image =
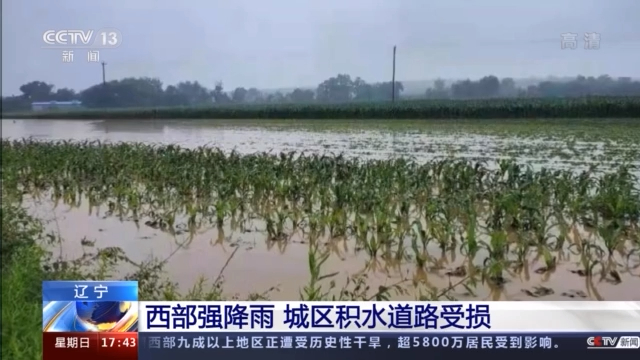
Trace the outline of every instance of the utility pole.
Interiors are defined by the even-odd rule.
[[[395,97],[396,93],[395,89],[396,83],[395,79],[396,67],[396,47],[394,44],[393,51],[393,61],[392,80],[392,102],[395,102]]]
[[[102,66],[102,73],[103,85],[106,85],[106,78],[105,71],[105,67],[107,64],[107,63],[103,61],[101,64]]]

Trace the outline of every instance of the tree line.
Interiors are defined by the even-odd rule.
[[[597,96],[640,96],[640,81],[635,81],[628,77],[622,77],[615,79],[607,75],[596,77],[588,77],[580,76],[568,81],[542,81],[535,85],[530,85],[526,87],[518,87],[512,78],[499,79],[494,76],[487,76],[475,81],[469,80],[457,81],[447,86],[443,80],[435,80],[433,87],[426,90],[425,97],[432,99],[468,99],[521,97],[519,98],[544,97],[574,97]]]
[[[159,79],[146,77],[136,78],[126,78],[95,85],[79,92],[66,88],[61,88],[54,91],[55,85],[40,81],[33,81],[20,86],[21,95],[2,97],[2,112],[30,110],[32,102],[47,101],[64,101],[79,100],[87,108],[109,108],[179,106],[191,107],[221,104],[335,103],[354,101],[387,101],[392,99],[394,90],[396,99],[401,99],[404,88],[402,82],[396,82],[395,86],[390,82],[369,83],[358,77],[354,78],[347,74],[339,74],[318,84],[315,90],[299,88],[287,93],[261,91],[255,88],[239,87],[227,92],[219,81],[212,90],[197,82],[187,81],[165,87]],[[569,81],[542,81],[538,84],[519,88],[513,78],[500,79],[495,76],[486,76],[478,80],[462,80],[448,84],[443,80],[437,80],[420,96],[412,96],[412,98],[443,99],[465,99],[535,97],[627,96],[640,96],[640,82],[627,77],[615,79],[606,75],[596,77],[579,76]]]

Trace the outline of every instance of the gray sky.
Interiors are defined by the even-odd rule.
[[[117,28],[124,39],[120,48],[100,51],[101,60],[107,61],[107,79],[144,76],[160,78],[166,86],[185,80],[196,80],[211,88],[220,79],[228,91],[237,86],[265,88],[312,86],[337,73],[346,73],[372,81],[389,80],[391,71],[391,52],[394,44],[398,46],[397,75],[398,80],[418,80],[438,78],[477,78],[490,74],[520,78],[526,77],[591,75],[640,76],[640,0],[548,0],[526,1],[502,0],[244,0],[222,1],[200,0],[118,0],[100,1],[74,0],[2,0],[2,95],[17,94],[20,85],[35,79],[79,90],[102,81],[100,64],[87,62],[86,50],[74,50],[74,63],[62,63],[61,49],[43,49],[42,33],[47,30]],[[578,33],[578,50],[561,50],[561,33]],[[584,50],[584,32],[601,33],[600,50]]]

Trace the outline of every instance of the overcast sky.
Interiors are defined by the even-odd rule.
[[[520,78],[527,77],[591,75],[640,76],[640,0],[538,0],[534,1],[494,0],[235,0],[118,0],[98,1],[76,0],[2,0],[2,95],[17,94],[20,85],[33,80],[45,81],[56,86],[80,90],[102,81],[101,65],[87,62],[86,50],[74,49],[74,63],[62,63],[62,49],[44,49],[42,35],[47,30],[76,29],[97,31],[103,28],[117,28],[123,37],[120,48],[100,51],[100,59],[107,62],[106,80],[134,76],[158,77],[167,85],[186,80],[196,80],[210,87],[222,80],[227,90],[239,86],[265,88],[312,86],[337,73],[346,73],[371,81],[390,80],[392,45],[398,45],[397,80],[417,80],[441,78],[477,78],[490,74]],[[601,35],[600,50],[584,50],[584,32],[595,32]],[[562,33],[578,33],[578,49],[561,49]]]

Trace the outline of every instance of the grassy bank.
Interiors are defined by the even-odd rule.
[[[384,103],[315,104],[305,105],[286,104],[268,105],[244,105],[186,108],[98,109],[66,111],[34,112],[11,114],[3,114],[3,118],[56,119],[355,119],[519,119],[542,118],[636,118],[640,116],[640,97],[618,97],[614,98],[594,97],[592,98],[562,99],[502,99],[480,100],[411,100],[401,101],[396,104]]]

